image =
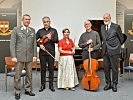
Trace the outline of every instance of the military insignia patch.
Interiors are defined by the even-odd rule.
[[[9,21],[0,21],[0,35],[4,36],[9,35],[11,34],[12,30],[9,30]]]
[[[133,21],[132,24],[132,29],[129,29],[128,32],[130,35],[133,35]]]

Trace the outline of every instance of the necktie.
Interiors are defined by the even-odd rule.
[[[26,27],[26,31],[28,34],[28,27]]]
[[[106,25],[106,30],[108,30],[108,25]]]

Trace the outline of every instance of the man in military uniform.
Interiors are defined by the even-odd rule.
[[[14,83],[15,95],[15,99],[20,99],[20,93],[21,87],[20,89],[21,84],[20,86],[21,80],[21,73],[24,66],[26,71],[25,84],[25,94],[31,96],[35,96],[35,95],[32,91],[32,62],[36,61],[37,52],[36,39],[35,30],[33,28],[29,27],[30,22],[31,18],[30,15],[26,14],[24,16],[23,14],[22,21],[23,25],[19,27],[14,27],[12,34],[11,33],[10,49],[12,60],[13,61],[14,61],[16,65],[15,70],[16,71]]]

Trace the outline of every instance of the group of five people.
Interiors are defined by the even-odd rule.
[[[75,90],[75,85],[76,87],[79,83],[77,75],[73,56],[75,53],[75,45],[73,41],[69,36],[71,31],[67,28],[63,29],[62,34],[63,32],[63,38],[60,40],[58,40],[58,34],[56,29],[51,27],[50,22],[51,24],[51,22],[50,18],[46,16],[42,18],[42,20],[44,27],[40,29],[39,29],[36,34],[33,28],[29,27],[31,18],[30,15],[27,14],[23,15],[22,20],[23,25],[18,27],[15,27],[11,35],[10,48],[12,60],[16,63],[16,67],[15,69],[16,73],[14,81],[15,97],[16,99],[20,99],[20,94],[21,90],[20,79],[21,72],[24,66],[26,71],[25,86],[25,93],[26,95],[35,96],[35,95],[32,91],[32,62],[35,62],[37,58],[37,49],[36,51],[37,45],[40,49],[39,51],[39,55],[41,70],[41,86],[38,92],[42,92],[46,87],[46,70],[48,67],[49,75],[49,89],[54,92],[55,91],[53,83],[54,71],[54,66],[55,48],[55,43],[58,43],[58,49],[60,54],[58,70],[58,78],[57,87],[59,88]],[[108,12],[103,15],[104,24],[101,28],[102,38],[102,53],[104,61],[104,65],[105,79],[107,85],[104,88],[104,90],[108,90],[112,88],[113,92],[117,92],[118,76],[118,69],[117,67],[121,49],[121,44],[123,40],[123,37],[122,32],[120,26],[111,22],[111,16]],[[86,20],[84,23],[84,27],[86,28],[86,32],[83,33],[80,37],[79,41],[78,46],[83,49],[82,55],[83,61],[88,58],[88,49],[90,44],[91,44],[91,48],[90,49],[91,53],[91,57],[95,59],[98,59],[98,51],[101,46],[101,41],[98,32],[92,30],[92,24],[90,20]],[[112,69],[112,78],[111,80],[110,71],[110,66]],[[47,38],[47,41],[41,41],[40,43],[40,40],[46,40]]]

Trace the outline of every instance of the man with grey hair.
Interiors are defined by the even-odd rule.
[[[101,45],[100,38],[98,32],[97,32],[93,30],[92,30],[91,26],[92,27],[91,21],[90,20],[86,20],[84,23],[84,27],[86,28],[86,32],[85,32],[80,36],[79,43],[78,42],[79,47],[83,49],[82,57],[83,61],[84,61],[84,60],[89,58],[89,54],[88,49],[89,49],[89,45],[91,45],[90,49],[91,55],[92,58],[97,59],[98,59],[98,50],[99,50]]]
[[[121,46],[124,40],[124,39],[120,26],[116,24],[111,22],[111,15],[108,13],[106,13],[103,15],[104,25],[102,25],[101,30],[103,42],[102,47],[102,53],[104,61],[104,70],[105,76],[106,86],[104,88],[105,91],[111,89],[111,87],[113,92],[117,92],[118,76],[118,64],[120,56],[121,50]],[[110,67],[112,70],[112,79],[110,78],[111,74]]]
[[[25,93],[26,95],[35,96],[34,92],[33,94],[32,91],[32,62],[35,62],[36,60],[37,53],[36,38],[35,29],[34,29],[30,27],[29,26],[31,18],[30,15],[26,14],[24,15],[23,16],[22,21],[23,25],[19,27],[14,27],[12,34],[11,33],[10,49],[12,60],[13,61],[14,61],[16,65],[15,70],[16,72],[14,82],[15,98],[16,100],[20,99],[20,94],[21,90],[20,86],[21,80],[21,73],[24,66],[26,71],[25,84]]]
[[[51,22],[49,17],[46,16],[42,18],[42,23],[43,21],[44,28],[42,28],[38,30],[36,35],[37,43],[38,47],[40,47],[39,54],[40,63],[41,67],[41,86],[39,90],[39,92],[41,92],[45,89],[46,81],[46,69],[48,66],[49,74],[49,89],[54,92],[55,90],[53,85],[54,73],[54,58],[52,57],[55,57],[55,43],[58,43],[58,34],[56,29],[51,27],[50,24]],[[49,52],[46,52],[47,51]]]

